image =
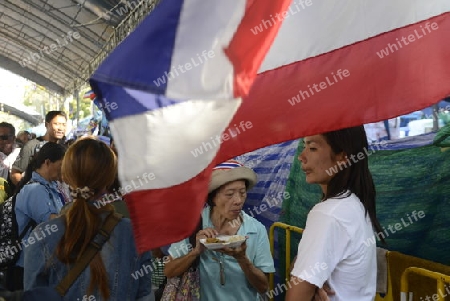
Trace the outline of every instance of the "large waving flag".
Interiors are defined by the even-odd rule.
[[[272,1],[257,0],[239,1],[162,0],[160,4],[128,38],[120,44],[93,75],[91,84],[102,103],[117,143],[119,154],[119,171],[123,187],[129,187],[128,203],[133,222],[138,248],[142,251],[187,237],[194,228],[204,202],[212,165],[264,146],[320,132],[386,119],[431,105],[450,94],[450,45],[447,41],[450,34],[450,0],[402,0],[320,1],[316,0]]]
[[[126,198],[132,219],[138,248],[143,251],[188,237],[196,226],[206,199],[208,183],[216,154],[220,146],[220,137],[241,104],[241,97],[247,94],[260,66],[276,35],[282,22],[277,23],[258,35],[253,35],[249,28],[267,16],[279,14],[288,9],[291,0],[280,0],[269,3],[264,0],[231,1],[215,0],[163,0],[142,23],[102,64],[92,77],[91,83],[102,104],[115,139],[119,155],[119,175],[124,192],[130,192]],[[199,156],[194,152],[201,143],[207,143],[212,147]]]
[[[311,1],[312,5],[302,10],[299,0],[295,0],[290,9],[291,14],[285,20],[262,66],[250,92],[230,124],[237,124],[242,121],[253,123],[252,130],[243,132],[236,140],[224,141],[216,160],[221,161],[260,147],[304,136],[356,125],[384,120],[427,107],[450,95],[450,0],[389,0],[373,1],[367,0]],[[251,30],[258,32],[256,25]]]
[[[234,125],[244,121],[253,125],[252,129],[241,133],[238,138],[224,141],[216,159],[221,161],[264,146],[288,140],[346,127],[384,120],[427,107],[450,95],[450,0],[408,0],[354,1],[350,0],[310,1],[311,5],[304,8],[300,4],[307,1],[294,0],[275,41],[266,57],[249,94],[230,123]],[[266,21],[251,28],[254,33],[261,32],[272,18],[267,17]]]

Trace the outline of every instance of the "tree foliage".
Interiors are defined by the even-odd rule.
[[[24,104],[39,112],[44,116],[48,111],[55,110],[61,110],[67,112],[69,120],[77,120],[77,101],[75,97],[71,97],[67,99],[60,95],[42,86],[36,85],[35,83],[29,82],[29,84],[25,87]],[[78,96],[80,101],[79,114],[79,118],[81,119],[91,114],[92,101],[89,99],[83,99],[84,93],[90,89],[88,85],[81,88]]]

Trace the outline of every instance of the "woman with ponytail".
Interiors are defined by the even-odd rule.
[[[47,142],[34,156],[27,168],[23,177],[16,187],[15,193],[17,194],[16,198],[15,211],[19,234],[24,233],[23,242],[27,243],[31,231],[34,226],[57,216],[62,208],[63,203],[58,192],[56,181],[60,179],[62,161],[65,151],[63,146],[53,142]],[[10,289],[17,290],[23,288],[23,275],[24,255],[22,251],[16,264],[17,266],[13,271],[14,276],[9,276],[10,279],[14,279],[14,285],[8,285]],[[22,242],[20,250],[25,247]]]
[[[74,202],[63,215],[46,223],[41,224],[35,230],[36,234],[49,229],[55,229],[51,233],[25,250],[25,268],[24,287],[26,291],[36,287],[45,286],[56,287],[66,275],[71,267],[78,261],[89,244],[99,231],[106,217],[114,211],[114,206],[100,201],[114,181],[117,170],[117,161],[116,157],[110,148],[102,142],[91,138],[84,138],[75,142],[67,151],[62,164],[62,178],[69,186]],[[139,257],[134,240],[130,220],[123,217],[120,222],[116,225],[109,239],[81,274],[74,282],[66,294],[63,300],[153,300],[153,294],[151,290],[151,276],[150,255],[148,251]]]
[[[286,301],[311,301],[314,296],[316,300],[328,300],[327,294],[323,294],[323,286],[329,292],[334,291],[330,299],[336,301],[372,301],[375,297],[377,272],[376,247],[374,243],[374,232],[383,232],[376,216],[375,187],[368,165],[368,155],[370,155],[366,134],[363,125],[306,137],[304,139],[304,148],[298,158],[301,163],[301,167],[306,176],[306,183],[319,184],[322,190],[322,199],[308,214],[305,229],[298,247],[297,259],[291,272],[292,275],[286,297]]]

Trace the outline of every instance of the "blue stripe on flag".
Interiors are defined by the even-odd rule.
[[[121,87],[106,84],[99,82],[98,87],[104,92],[101,99],[98,98],[98,100],[108,120],[114,120],[114,119],[143,113],[163,107],[169,106],[179,102],[161,95],[148,93],[134,90],[127,90]]]
[[[167,88],[167,79],[164,83],[157,80],[163,77],[171,70],[171,63],[180,15],[185,0],[163,0],[157,6],[131,34],[126,38],[124,42],[120,43],[114,50],[103,62],[91,78],[91,85],[98,94],[100,90],[96,88],[96,82],[101,81],[115,85],[119,85],[145,91],[150,91],[157,94],[164,94]],[[149,67],[144,69],[143,65]]]

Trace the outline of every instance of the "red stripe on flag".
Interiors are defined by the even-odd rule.
[[[269,145],[327,131],[388,119],[433,105],[450,93],[450,44],[447,40],[450,36],[450,12],[428,20],[386,33],[370,39],[312,58],[275,69],[258,75],[249,94],[230,123],[232,125],[244,121],[252,123],[252,128],[239,134],[239,139],[230,139],[223,142],[217,157],[218,163],[247,152]],[[409,38],[410,34],[415,36],[415,41],[401,48],[397,45],[398,51],[390,52],[388,44],[398,44],[396,39]],[[422,31],[428,23],[437,23],[438,28],[425,35]],[[389,49],[389,55],[380,58],[376,52]],[[295,96],[301,102],[290,105],[289,100],[294,101]],[[348,70],[350,75],[346,77],[342,75],[342,70]],[[336,75],[339,69],[341,76]],[[319,91],[314,89],[314,83]]]
[[[245,14],[235,34],[228,47],[224,51],[228,56],[234,67],[234,97],[240,97],[248,93],[259,68],[263,60],[271,46],[275,38],[282,23],[281,21],[277,22],[268,28],[256,34],[252,33],[250,29],[261,24],[263,20],[270,20],[274,16],[287,10],[292,0],[279,0],[275,1],[257,0],[247,0]]]
[[[197,226],[202,210],[206,201],[208,189],[208,185],[214,163],[211,163],[208,167],[195,177],[188,181],[178,185],[163,189],[145,190],[133,192],[125,196],[126,201],[133,227],[137,248],[140,253],[149,250],[175,242],[179,241],[190,236]]]

